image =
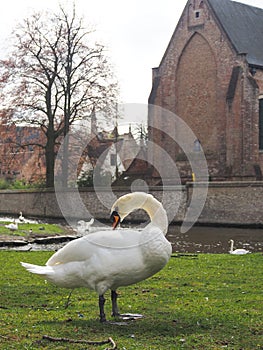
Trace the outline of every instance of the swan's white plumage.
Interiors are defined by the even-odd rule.
[[[18,224],[14,221],[15,222],[5,225],[5,227],[12,231],[14,231],[18,230]]]
[[[20,212],[19,219],[20,222],[24,222],[25,220],[24,216],[23,216],[22,212]]]
[[[117,289],[118,287],[132,284],[147,278],[162,269],[169,259],[171,252],[170,244],[161,233],[158,228],[150,228],[149,232],[149,237],[145,237],[143,231],[129,230],[102,231],[96,232],[70,242],[63,248],[57,252],[47,261],[46,266],[24,265],[30,272],[38,274],[50,281],[62,287],[70,288],[85,287],[95,290],[100,295],[105,293],[107,289]],[[103,278],[104,283],[100,283]]]
[[[94,218],[91,218],[90,221],[86,222],[83,220],[78,221],[77,230],[78,233],[82,235],[88,234],[90,232],[91,226],[92,226],[94,222]]]
[[[103,295],[108,289],[115,290],[119,287],[136,283],[149,277],[162,269],[168,261],[172,252],[171,245],[165,237],[167,230],[168,222],[166,214],[161,204],[149,194],[137,192],[123,196],[116,201],[112,207],[112,211],[117,208],[122,219],[132,211],[139,208],[145,209],[151,217],[152,221],[147,227],[140,231],[132,229],[128,229],[101,231],[95,232],[70,242],[65,246],[59,250],[47,261],[46,266],[39,266],[23,263],[22,264],[28,271],[38,274],[49,281],[54,283],[59,286],[68,288],[85,287],[96,291],[99,295]]]
[[[229,253],[235,255],[242,255],[250,253],[248,250],[242,248],[236,249],[234,251],[233,247],[234,249],[234,242],[231,238],[230,243],[230,249]]]

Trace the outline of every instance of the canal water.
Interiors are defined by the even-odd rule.
[[[173,251],[175,253],[228,253],[230,249],[230,239],[234,239],[234,249],[243,248],[250,251],[251,253],[256,252],[263,252],[263,228],[225,227],[194,226],[186,233],[181,233],[179,225],[170,225],[166,238],[172,243]],[[31,250],[56,250],[67,243],[57,244],[37,244],[35,243],[26,245],[13,247],[13,248],[9,246],[7,249],[24,250],[24,251]],[[91,228],[91,232],[95,232],[97,230],[108,229],[106,225],[101,224],[101,226],[94,223]],[[59,220],[47,220],[47,222],[60,223],[58,224],[66,225],[65,221]],[[8,218],[4,218],[0,217],[0,221],[4,220],[8,222]],[[136,228],[136,225],[129,225],[129,228]],[[1,250],[7,247],[1,246]],[[32,222],[39,222],[36,220],[32,220]]]
[[[230,239],[234,239],[234,249],[243,248],[252,252],[263,252],[263,229],[249,228],[223,227],[216,227],[196,226],[191,228],[188,232],[184,234],[180,232],[180,227],[172,225],[169,229],[167,237],[171,242],[173,246],[173,252],[188,253],[228,253],[230,249]]]

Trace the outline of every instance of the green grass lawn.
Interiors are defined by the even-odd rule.
[[[60,226],[55,224],[33,223],[19,223],[18,226],[18,230],[14,231],[12,231],[4,226],[10,224],[10,222],[1,222],[0,224],[0,237],[2,236],[1,235],[18,236],[27,237],[31,235],[51,235],[62,234],[64,229]],[[29,231],[32,230],[32,233]]]
[[[48,252],[22,252],[0,251],[0,261],[2,272],[0,278],[0,316],[1,322],[0,349],[99,349],[111,348],[111,344],[98,346],[53,342],[43,339],[43,335],[94,341],[107,340],[110,336],[117,343],[118,349],[194,349],[211,350],[215,349],[248,350],[263,349],[263,254],[250,254],[241,256],[208,254],[193,256],[172,257],[169,263],[161,272],[149,279],[133,286],[120,289],[119,307],[121,312],[142,313],[145,318],[122,325],[108,323],[100,324],[98,317],[98,301],[95,293],[84,289],[74,290],[68,309],[64,307],[67,300],[68,290],[58,288],[29,273],[20,266],[19,261],[44,264],[52,253]],[[107,292],[106,313],[110,321],[110,296]]]

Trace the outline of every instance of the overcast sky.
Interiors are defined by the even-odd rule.
[[[83,15],[88,23],[96,24],[96,32],[101,42],[109,48],[110,56],[115,67],[117,76],[119,80],[121,89],[121,102],[128,103],[147,103],[148,98],[151,88],[151,68],[158,66],[174,30],[181,15],[187,0],[164,0],[160,1],[154,0],[75,0],[76,8],[79,15]],[[9,34],[18,22],[29,15],[33,10],[40,10],[48,8],[54,9],[58,9],[58,4],[70,4],[72,1],[40,0],[1,0],[0,29],[0,44],[1,44],[0,55],[7,43],[4,39],[8,37]],[[240,0],[240,2],[263,8],[263,0]]]

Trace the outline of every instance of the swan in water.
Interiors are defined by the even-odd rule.
[[[120,287],[130,285],[146,279],[161,270],[168,262],[172,252],[171,244],[165,237],[168,227],[168,219],[162,204],[151,195],[143,192],[134,192],[123,196],[116,200],[111,209],[111,220],[113,224],[113,230],[94,232],[70,242],[58,251],[47,261],[46,266],[39,266],[26,263],[20,263],[29,271],[36,274],[61,287],[69,288],[86,287],[97,292],[99,299],[100,321],[105,323],[106,319],[104,311],[105,300],[104,295],[107,290],[111,290],[112,312],[113,317],[119,315],[116,290]],[[141,231],[133,229],[116,229],[118,225],[128,214],[137,209],[144,209],[152,221]]]
[[[234,245],[234,241],[232,238],[230,241],[230,249],[229,253],[232,254],[237,255],[241,255],[245,254],[250,253],[248,250],[244,249],[237,249],[233,250]]]

